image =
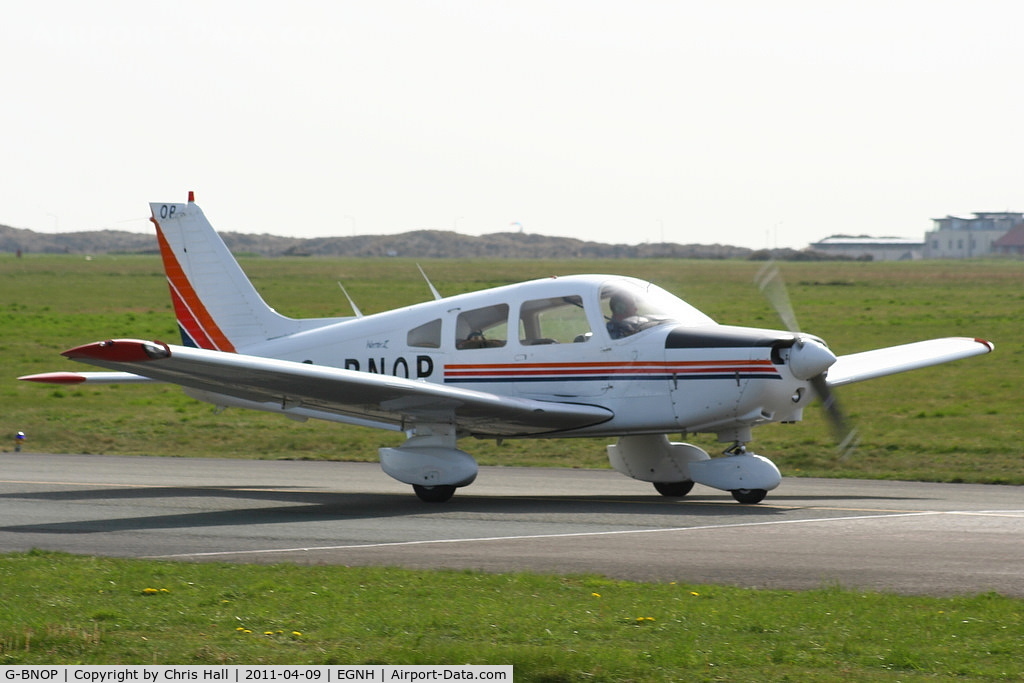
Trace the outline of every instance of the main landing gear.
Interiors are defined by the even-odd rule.
[[[662,495],[668,497],[680,498],[686,496],[692,489],[695,483],[691,480],[675,482],[653,482],[654,488]]]
[[[456,490],[455,486],[448,485],[426,486],[415,484],[412,486],[415,493],[421,501],[431,503],[442,503],[446,502],[452,498]]]
[[[455,447],[457,435],[451,424],[417,424],[413,436],[400,446],[379,449],[381,467],[388,475],[401,482],[411,485],[418,498],[426,503],[444,503],[452,498],[457,488],[471,484],[476,478],[478,468],[475,460],[471,455]]]
[[[681,498],[685,496],[692,490],[694,483],[692,480],[677,482],[654,482],[653,486],[661,495],[672,498]],[[767,495],[768,491],[764,489],[734,489],[729,491],[735,500],[742,504],[756,504],[762,501]]]
[[[668,497],[682,497],[689,493],[695,483],[692,479],[678,482],[653,482],[655,489],[662,495]],[[728,490],[735,500],[742,504],[758,504],[767,496],[768,490],[763,488],[734,488]],[[725,456],[744,456],[749,455],[745,445],[738,443],[724,452]]]

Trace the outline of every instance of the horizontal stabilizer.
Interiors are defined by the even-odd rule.
[[[45,373],[22,376],[17,379],[21,380],[47,384],[68,385],[73,385],[85,383],[94,384],[132,384],[159,383],[159,381],[128,372],[50,372]]]
[[[917,369],[991,352],[995,345],[985,340],[961,337],[950,337],[918,342],[840,356],[827,372],[827,383],[831,386],[838,386]]]

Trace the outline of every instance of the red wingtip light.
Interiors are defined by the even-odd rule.
[[[188,195],[188,202],[193,204],[195,200],[194,195],[194,191],[189,190]]]
[[[122,363],[141,362],[170,357],[170,351],[166,344],[139,340],[123,339],[97,342],[76,347],[63,352],[64,356],[73,359],[103,361]]]

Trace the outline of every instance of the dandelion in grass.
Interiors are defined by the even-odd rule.
[[[592,597],[598,598],[602,597],[600,596],[602,595],[596,592],[592,592]]]

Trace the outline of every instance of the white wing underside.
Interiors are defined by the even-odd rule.
[[[563,432],[605,422],[614,415],[610,410],[598,406],[533,400],[492,394],[409,379],[247,355],[132,340],[118,340],[79,347],[64,354],[73,359],[119,372],[130,373],[159,381],[173,383],[204,394],[203,399],[214,402],[218,395],[233,398],[224,405],[262,406],[286,414],[403,430],[417,423],[453,423],[463,432],[485,437],[524,436]],[[166,357],[149,358],[141,351],[145,348],[167,350]]]
[[[838,386],[931,366],[977,355],[988,353],[994,348],[991,343],[983,340],[963,337],[950,337],[907,344],[840,356],[827,372],[827,383],[831,386]]]

